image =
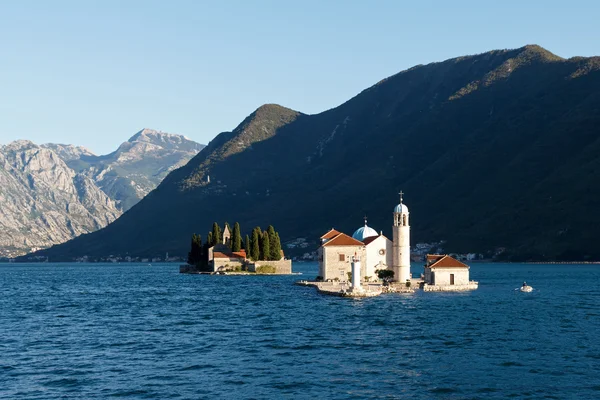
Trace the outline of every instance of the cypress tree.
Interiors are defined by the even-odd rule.
[[[250,256],[250,239],[248,235],[245,235],[244,248],[246,252],[248,259]]]
[[[195,263],[194,256],[194,250],[195,240],[196,234],[193,234],[191,238],[191,243],[190,250],[188,254],[187,264],[193,265]]]
[[[213,222],[212,235],[212,246],[223,243],[222,242],[222,238],[221,229],[217,222]]]
[[[211,247],[214,245],[213,242],[213,236],[212,232],[208,232],[207,241],[208,246]]]
[[[276,232],[275,235],[275,243],[271,245],[272,249],[272,256],[274,261],[278,261],[282,258],[281,251],[281,249],[282,251],[280,238],[278,232]]]
[[[279,253],[277,253],[275,247],[276,237],[276,233],[273,226],[269,225],[267,229],[267,231],[269,239],[269,251],[265,258],[267,260],[277,260],[281,257],[279,257]]]
[[[196,235],[195,256],[196,264],[200,263],[200,262],[202,259],[203,249],[201,235],[197,234],[199,235]]]
[[[260,246],[259,248],[260,242],[260,228],[256,227],[253,231],[252,233],[252,237],[250,245],[251,246],[250,253],[250,258],[254,261],[255,261],[259,260],[260,254]]]
[[[270,245],[268,232],[264,232],[262,236],[262,240],[260,252],[260,259],[263,260],[269,260],[270,258]]]
[[[191,243],[191,249],[188,255],[188,264],[195,265],[199,264],[202,259],[202,240],[200,235],[194,234],[193,233]]]
[[[241,250],[242,241],[240,229],[240,226],[238,222],[236,222],[233,229],[231,242],[232,244],[232,251],[237,252]]]

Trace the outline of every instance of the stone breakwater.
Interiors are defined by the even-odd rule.
[[[327,295],[342,297],[372,297],[380,295],[384,293],[412,293],[416,290],[412,286],[408,287],[405,285],[398,285],[392,284],[388,286],[385,286],[381,283],[364,283],[359,290],[353,289],[349,282],[322,282],[301,280],[296,282],[296,285],[303,286],[308,286],[315,287],[319,293]]]
[[[319,293],[327,295],[342,297],[372,297],[389,293],[413,293],[418,290],[422,290],[426,292],[440,291],[447,292],[456,292],[474,290],[478,289],[478,282],[471,281],[466,285],[429,285],[418,279],[412,279],[410,287],[405,284],[391,283],[389,286],[379,282],[371,283],[365,282],[359,290],[353,289],[349,282],[323,282],[303,280],[298,281],[294,284],[301,286],[310,286],[316,288]]]
[[[420,288],[426,292],[430,292],[437,291],[435,292],[461,291],[465,291],[476,290],[478,287],[478,282],[474,281],[471,281],[467,284],[463,285],[430,285],[423,283]]]

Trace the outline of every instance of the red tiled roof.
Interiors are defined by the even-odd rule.
[[[469,268],[469,266],[453,258],[448,255],[436,255],[441,257],[435,261],[430,265],[428,265],[428,268]],[[428,262],[430,256],[428,254]]]
[[[331,239],[323,245],[323,247],[328,246],[364,246],[364,243],[353,238],[343,233],[339,233],[338,235]]]
[[[366,246],[367,245],[380,237],[381,236],[371,236],[373,237],[368,237],[363,240],[363,242]]]
[[[340,234],[341,232],[338,231],[332,228],[332,229],[322,236],[321,235],[321,239],[330,239]]]
[[[381,235],[377,236],[371,236],[367,238],[364,240],[363,241],[364,244],[367,245],[376,239],[378,239],[383,236],[385,239],[385,236]]]
[[[247,254],[243,250],[239,252],[223,253],[225,252],[214,252],[213,254],[213,258],[241,258],[245,259]]]
[[[446,255],[434,254],[427,254],[426,259],[427,266],[439,260],[445,256]]]

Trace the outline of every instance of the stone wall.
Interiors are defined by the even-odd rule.
[[[212,271],[214,272],[230,270],[234,270],[238,268],[241,269],[245,263],[244,259],[238,258],[217,258],[212,260]]]
[[[278,261],[260,261],[252,262],[248,264],[248,271],[252,272],[256,272],[260,266],[271,266],[275,267],[275,274],[292,274],[292,261],[290,260],[283,259]]]
[[[348,280],[347,272],[351,272],[351,261],[355,253],[361,258],[361,261],[366,257],[364,246],[327,246],[322,248],[322,261],[320,261],[320,271],[322,271],[322,276],[325,280],[338,278],[342,281]],[[362,279],[366,274],[366,269],[364,263],[361,262],[361,275]],[[340,255],[344,255],[344,260],[340,261]]]

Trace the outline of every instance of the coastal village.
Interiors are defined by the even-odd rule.
[[[400,203],[393,208],[392,240],[368,226],[366,218],[363,226],[356,230],[352,236],[332,229],[321,236],[321,245],[318,250],[319,276],[313,281],[302,280],[296,284],[316,287],[319,292],[326,294],[349,297],[369,297],[391,292],[412,292],[418,289],[426,291],[462,291],[478,289],[478,282],[471,281],[469,275],[469,266],[451,256],[443,254],[427,254],[424,270],[420,277],[413,277],[410,271],[410,225],[408,208],[403,202],[403,193],[400,191]]]

